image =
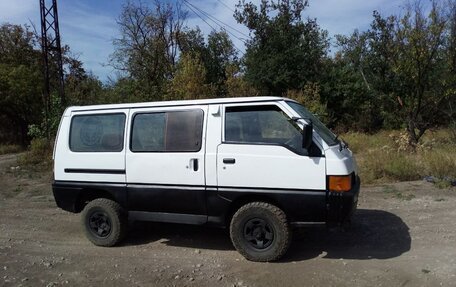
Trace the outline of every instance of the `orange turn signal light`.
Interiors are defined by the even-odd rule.
[[[330,175],[329,178],[329,190],[335,192],[346,192],[350,191],[352,183],[351,181],[352,177],[351,175],[341,176],[336,176]]]

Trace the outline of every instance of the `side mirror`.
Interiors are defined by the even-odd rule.
[[[303,134],[302,147],[307,150],[309,150],[312,143],[313,127],[312,123],[308,124],[305,124],[303,130]]]

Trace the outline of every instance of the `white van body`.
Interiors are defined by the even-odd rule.
[[[246,98],[231,98],[69,107],[63,114],[55,144],[54,157],[54,178],[53,191],[58,206],[70,212],[82,212],[94,199],[102,198],[115,202],[125,216],[134,219],[166,222],[228,226],[240,208],[254,202],[267,203],[286,215],[286,224],[342,222],[348,220],[356,207],[359,190],[359,180],[356,164],[351,151],[317,119],[293,100],[277,97],[250,97]],[[267,236],[277,238],[277,234],[260,233],[259,223],[252,222],[251,229],[262,235],[263,241],[252,239],[253,245],[240,252],[249,259],[263,261],[276,260],[278,256],[260,257],[273,249],[272,238],[266,251],[262,251]],[[312,139],[304,149],[306,126],[310,128]],[[94,219],[87,219],[88,224],[100,224],[103,212]],[[103,228],[109,225],[105,219]]]

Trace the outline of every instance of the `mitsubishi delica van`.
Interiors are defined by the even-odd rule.
[[[349,148],[301,104],[289,99],[277,97],[250,97],[200,100],[69,107],[63,114],[55,144],[53,193],[58,206],[67,211],[82,214],[82,224],[89,240],[98,246],[112,246],[120,242],[126,234],[128,222],[134,220],[202,225],[206,224],[228,228],[233,245],[249,261],[271,261],[279,259],[286,251],[291,241],[291,226],[306,224],[338,224],[348,221],[356,208],[360,184],[355,161]]]

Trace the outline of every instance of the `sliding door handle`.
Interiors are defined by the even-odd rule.
[[[196,159],[192,159],[192,163],[193,169],[194,171],[198,171],[199,168],[199,164],[198,159],[194,158]]]
[[[224,158],[223,161],[223,163],[228,164],[235,164],[235,159],[233,158]]]

